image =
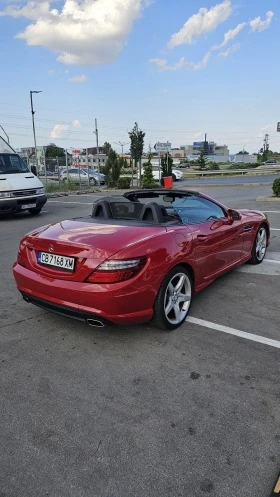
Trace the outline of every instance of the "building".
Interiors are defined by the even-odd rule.
[[[247,154],[241,154],[237,153],[239,154],[230,155],[230,161],[237,164],[245,163],[249,163],[253,164],[257,163],[257,154],[251,154],[253,155]]]
[[[225,162],[229,161],[229,150],[227,145],[218,145],[213,141],[209,141],[206,140],[202,141],[197,141],[192,143],[194,144],[179,147],[184,150],[185,156],[188,160],[196,160],[202,150],[209,160],[217,162]]]
[[[170,154],[172,158],[184,159],[185,155],[185,150],[181,148],[180,149],[178,148],[174,148],[173,150],[172,148]]]

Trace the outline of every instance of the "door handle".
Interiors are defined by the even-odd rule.
[[[207,235],[205,235],[199,234],[198,236],[197,234],[197,238],[199,241],[203,241],[207,240]]]

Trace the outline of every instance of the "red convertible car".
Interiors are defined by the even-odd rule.
[[[17,260],[13,266],[14,276],[19,290],[25,300],[45,309],[66,316],[86,321],[89,325],[102,327],[107,324],[132,324],[150,322],[163,329],[175,329],[183,323],[189,311],[193,294],[201,290],[222,274],[243,263],[260,264],[264,258],[269,241],[269,223],[267,217],[259,211],[230,209],[201,193],[181,190],[155,189],[130,191],[121,196],[102,197],[94,203],[91,215],[41,227],[28,234],[21,240]]]

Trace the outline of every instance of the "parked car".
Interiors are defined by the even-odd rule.
[[[17,259],[13,267],[13,271],[17,286],[26,302],[30,302],[48,311],[85,321],[92,326],[102,327],[107,324],[134,324],[150,322],[163,329],[175,329],[184,322],[188,314],[194,293],[200,291],[224,273],[246,262],[259,265],[264,259],[270,236],[269,223],[266,215],[258,211],[231,209],[203,194],[192,191],[165,189],[128,191],[122,196],[111,196],[95,200],[91,216],[62,221],[36,229],[24,236],[20,242]]]
[[[266,165],[275,165],[279,163],[275,160],[271,160],[273,159],[269,160],[268,160],[263,163]]]
[[[37,176],[37,172],[36,167],[30,171],[26,164],[10,145],[0,136],[0,214],[12,214],[20,212],[27,211],[32,215],[38,215],[47,201],[47,198],[44,186]]]
[[[177,168],[181,169],[181,168],[185,169],[186,168],[190,168],[190,164],[188,163],[181,163],[177,165]]]
[[[68,178],[74,183],[79,184],[81,181],[81,184],[88,184],[88,183],[92,186],[94,186],[98,184],[98,173],[93,170],[89,170],[89,176],[87,172],[87,171],[82,169],[76,168],[69,168],[68,171],[68,176],[67,173],[67,169],[65,169],[61,172],[60,176],[63,182],[66,182]],[[100,179],[100,184],[105,184],[105,175],[100,173],[99,175]]]
[[[96,179],[96,184],[98,184],[98,172],[96,170],[90,169],[88,170],[89,174],[90,178],[92,177]],[[102,185],[104,185],[106,182],[106,175],[102,173],[99,173],[100,183]],[[87,170],[83,170],[87,175]]]
[[[172,169],[172,177],[174,181],[177,181],[183,178],[183,172],[178,170],[179,169]],[[159,167],[155,165],[153,165],[153,176],[156,181],[159,181],[160,178],[162,173],[161,168],[159,172]]]

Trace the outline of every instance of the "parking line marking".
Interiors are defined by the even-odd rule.
[[[280,264],[280,261],[278,260],[269,259],[265,258],[263,262],[273,263]]]
[[[273,491],[275,494],[279,494],[280,492],[280,475],[279,477],[273,490]]]
[[[280,231],[280,229],[274,228],[270,228],[271,231]]]
[[[264,212],[267,213],[280,213],[280,211],[274,211],[276,210],[268,211],[265,210]]]
[[[280,349],[280,341],[279,341],[261,336],[239,330],[229,327],[221,325],[194,317],[188,316],[185,321],[213,330],[218,331],[236,336],[253,341],[274,347]]]
[[[88,205],[92,205],[93,202],[85,202],[71,201],[65,202],[61,200],[55,200],[49,199],[49,202],[56,203],[64,203],[65,205],[70,204],[77,204]]]

